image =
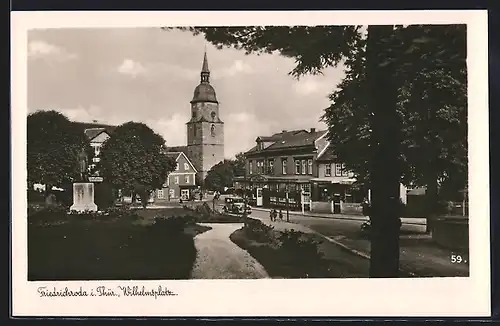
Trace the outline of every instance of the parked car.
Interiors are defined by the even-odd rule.
[[[225,203],[223,207],[223,211],[227,213],[243,214],[245,211],[245,206],[246,208],[246,212],[247,214],[251,214],[252,210],[250,206],[246,204],[244,198],[232,196],[230,197],[225,198]]]

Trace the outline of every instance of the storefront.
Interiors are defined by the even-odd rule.
[[[322,178],[315,178],[311,179],[311,211],[317,212],[338,214],[351,213],[355,213],[359,210],[363,197],[362,191],[358,191],[353,185],[356,180],[352,178],[345,178],[326,177]]]
[[[235,183],[236,193],[239,195],[246,196],[250,205],[259,206],[266,208],[277,208],[295,210],[302,210],[302,203],[304,203],[304,210],[310,210],[310,193],[311,189],[309,180],[291,176],[287,177],[278,177],[262,175],[256,175],[245,179],[242,177],[236,179]]]

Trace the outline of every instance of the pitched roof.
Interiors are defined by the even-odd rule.
[[[117,126],[110,125],[97,123],[77,122],[72,122],[75,124],[80,127],[84,129],[84,132],[88,139],[90,140],[94,138],[104,131],[109,134],[112,134],[117,127]]]
[[[264,150],[268,150],[284,148],[299,147],[311,145],[314,145],[314,142],[320,137],[324,135],[328,131],[316,131],[312,132],[301,133],[288,137],[284,137]]]
[[[168,152],[164,154],[166,155],[166,156],[170,158],[177,159],[179,155],[182,152]]]
[[[165,153],[166,156],[172,158],[177,161],[178,160],[180,156],[184,156],[186,159],[186,160],[191,167],[195,172],[198,172],[196,168],[191,161],[187,154],[181,151],[169,151]],[[180,147],[186,147],[187,149],[187,146],[177,146]]]
[[[320,155],[317,159],[318,162],[321,162],[334,161],[337,157],[334,151],[333,146],[330,145],[325,148],[324,152],[320,154]]]
[[[270,136],[261,136],[257,137],[257,141],[270,142],[275,142],[292,139],[292,138],[297,137],[308,135],[310,133],[306,130],[301,129],[299,130],[283,131],[280,133],[276,133]],[[251,153],[257,151],[257,146],[254,146],[249,150],[245,153]],[[275,144],[272,144],[272,145],[267,148],[269,148]]]
[[[167,153],[170,152],[177,153],[177,154],[181,152],[184,153],[189,159],[188,153],[187,146],[174,146],[170,147],[167,147],[166,149]]]

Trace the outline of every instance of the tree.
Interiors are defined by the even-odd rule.
[[[393,37],[393,47],[397,54],[393,56],[396,61],[395,81],[398,88],[398,112],[402,121],[401,128],[401,155],[398,162],[402,169],[401,182],[406,185],[428,186],[428,218],[437,212],[437,182],[449,189],[455,187],[455,193],[464,188],[467,171],[467,143],[465,41],[465,29],[463,25],[430,26],[416,25],[403,28],[396,28]],[[365,51],[362,45],[359,51],[345,62],[346,76],[338,86],[338,90],[329,96],[333,103],[325,111],[323,118],[329,126],[329,139],[335,146],[337,154],[356,175],[359,180],[369,183],[369,167],[368,163],[373,155],[370,145],[371,131],[368,106]]]
[[[82,179],[84,176],[81,172],[80,161],[85,158],[85,154],[90,147],[87,138],[85,137],[83,128],[73,123],[61,113],[52,110],[48,111],[39,111],[29,114],[27,118],[27,160],[28,182],[29,187],[32,188],[35,183],[40,183],[45,185],[46,192],[49,192],[53,186],[65,187],[75,181]]]
[[[235,154],[235,159],[226,159],[220,162],[211,168],[206,177],[204,183],[207,189],[219,191],[223,191],[225,187],[232,187],[234,184],[234,178],[240,176],[245,176],[245,158],[244,153],[240,153]]]
[[[139,195],[144,209],[153,190],[162,187],[169,173],[175,169],[176,164],[175,160],[166,155],[165,141],[161,136],[157,134],[143,123],[128,122],[117,127],[110,138],[102,146],[100,167],[102,176],[116,188],[131,193],[134,202],[136,195]]]
[[[370,267],[370,277],[398,277],[399,270],[399,186],[404,170],[401,143],[403,136],[402,128],[404,121],[398,106],[398,92],[401,85],[398,73],[398,59],[401,53],[410,52],[412,45],[421,41],[417,38],[408,43],[399,43],[396,37],[398,28],[391,26],[368,26],[366,40],[359,26],[312,26],[272,27],[262,26],[260,27],[196,27],[188,29],[196,34],[203,33],[208,41],[220,48],[226,46],[244,50],[248,53],[269,53],[278,52],[283,56],[295,58],[296,66],[290,73],[297,78],[306,73],[320,73],[323,68],[336,65],[343,60],[357,62],[365,67],[363,93],[368,100],[363,108],[367,114],[357,122],[360,127],[366,122],[364,130],[352,131],[361,133],[362,139],[355,143],[361,148],[367,148],[365,157],[353,162],[352,168],[358,166],[358,174],[363,175],[369,180],[372,191],[372,239]],[[351,105],[352,113],[345,110],[345,114],[355,114],[358,108]],[[351,87],[352,94],[357,87]],[[411,67],[412,61],[405,63]],[[329,118],[336,119],[327,112]]]
[[[241,176],[245,176],[245,172],[246,160],[244,153],[240,152],[235,155],[234,166],[234,176],[237,177]]]
[[[231,160],[223,160],[211,168],[208,172],[204,183],[207,189],[215,191],[224,191],[226,187],[232,187],[235,175],[236,166],[235,161]]]

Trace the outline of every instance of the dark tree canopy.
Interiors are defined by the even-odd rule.
[[[200,27],[188,28],[193,34],[203,33],[206,39],[219,48],[230,47],[244,50],[248,53],[277,53],[295,59],[296,65],[290,74],[297,78],[306,73],[321,73],[322,69],[337,65],[344,60],[347,75],[331,96],[333,103],[325,112],[324,119],[328,124],[329,137],[334,146],[339,146],[337,155],[359,177],[369,180],[372,191],[371,228],[371,254],[370,277],[397,277],[399,273],[399,184],[403,179],[417,180],[424,179],[427,184],[433,183],[434,190],[437,178],[453,171],[449,163],[457,158],[462,162],[450,164],[458,170],[463,171],[463,159],[466,152],[463,141],[463,120],[465,109],[462,94],[451,100],[449,94],[462,92],[465,87],[465,25],[415,26],[369,25],[365,31],[359,26],[306,26]],[[422,97],[422,93],[429,97],[426,103],[416,103],[413,99]],[[447,166],[447,172],[442,172],[445,168],[431,168],[436,166]],[[445,126],[451,130],[442,131]],[[417,95],[417,89],[423,92]]]
[[[294,58],[297,66],[289,73],[298,78],[305,74],[320,74],[323,69],[330,66],[336,66],[344,57],[350,57],[351,53],[356,47],[361,35],[361,26],[247,26],[245,27],[202,27],[180,28],[198,34],[203,33],[206,39],[220,49],[227,47],[243,50],[248,54],[253,53],[259,54],[277,52],[286,57]]]
[[[169,157],[165,153],[165,140],[143,123],[128,122],[116,128],[112,136],[103,144],[100,166],[102,176],[117,188],[134,193],[138,193],[145,205],[152,190],[162,187],[169,173],[174,170],[176,164],[174,159]]]
[[[73,123],[61,113],[54,111],[38,111],[28,115],[27,120],[27,160],[28,180],[29,184],[39,183],[51,186],[62,186],[71,183],[80,179],[80,160],[84,158],[84,154],[90,146],[81,126]]]
[[[456,190],[463,188],[466,181],[467,167],[467,114],[465,50],[465,31],[463,25],[453,25],[437,26],[411,26],[396,29],[394,36],[394,58],[397,68],[396,75],[399,89],[398,110],[402,123],[402,139],[400,160],[403,184],[425,186],[429,181],[429,165],[437,169],[437,178],[444,184],[455,183]],[[325,111],[323,118],[329,127],[329,138],[335,146],[338,155],[357,176],[361,180],[369,181],[369,169],[368,162],[373,155],[369,140],[371,136],[369,101],[366,86],[366,55],[363,47],[345,62],[345,77],[334,92],[330,96],[332,103]]]
[[[232,187],[235,174],[235,161],[231,160],[223,160],[211,168],[208,172],[204,182],[205,187],[210,190],[219,191],[223,191],[225,187]]]

